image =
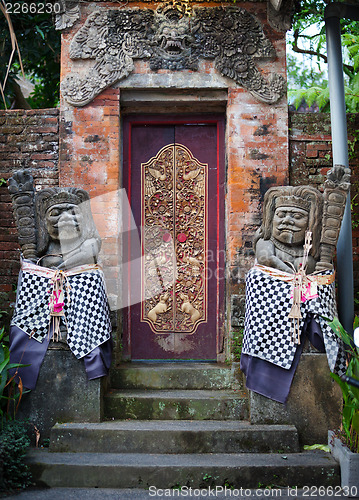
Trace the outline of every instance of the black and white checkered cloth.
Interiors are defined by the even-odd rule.
[[[272,276],[254,267],[248,273],[246,279],[246,303],[245,322],[242,352],[246,354],[260,358],[286,369],[291,367],[297,347],[291,340],[291,332],[293,328],[292,321],[288,316],[292,306],[292,284]],[[336,314],[335,285],[333,284],[318,286],[318,297],[301,303],[300,331],[302,331],[304,320],[309,313],[313,313],[315,319],[320,325],[323,335],[328,362],[330,370],[340,375],[344,374],[346,370],[344,349],[341,342],[323,318],[333,319]]]
[[[65,288],[64,310],[66,321],[60,319],[67,327],[67,342],[72,352],[77,358],[81,358],[109,339],[111,335],[111,326],[110,315],[103,274],[100,269],[96,269],[67,276],[68,289]],[[49,332],[49,328],[51,320],[49,306],[49,302],[52,290],[51,278],[34,273],[23,271],[18,291],[15,312],[11,323],[17,326],[37,341],[41,342]]]

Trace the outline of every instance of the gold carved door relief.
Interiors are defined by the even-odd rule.
[[[141,164],[141,208],[142,246],[143,254],[141,276],[142,295],[141,316],[140,321],[148,324],[152,332],[157,334],[174,333],[194,334],[200,323],[207,321],[207,276],[208,222],[207,218],[208,200],[208,164],[199,162],[187,147],[181,144],[168,144],[147,162]]]

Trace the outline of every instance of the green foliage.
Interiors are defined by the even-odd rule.
[[[352,222],[352,228],[355,229],[358,227],[359,227],[359,217],[358,212],[359,202],[357,196],[358,198],[358,193],[357,193],[352,197],[351,202]]]
[[[10,376],[10,370],[26,366],[26,365],[14,363],[10,363],[10,353],[8,345],[9,338],[6,335],[4,326],[0,330],[0,423],[4,421],[5,416],[9,417],[8,412],[10,401],[12,404],[12,409],[15,415],[23,394],[29,391],[23,391],[21,377],[18,384],[14,382],[15,375]],[[17,390],[15,393],[15,386],[17,385]]]
[[[297,109],[304,99],[310,107],[314,102],[319,106],[320,110],[325,112],[329,111],[329,96],[328,83],[323,74],[320,63],[326,62],[326,42],[324,18],[324,10],[328,2],[324,0],[302,0],[294,16],[292,36],[288,37],[288,44],[294,52],[306,55],[310,64],[310,68],[304,64],[298,64],[290,54],[287,61],[288,74],[289,102],[294,105]],[[347,112],[359,112],[359,22],[346,19],[341,19],[342,43],[344,50],[345,95]]]
[[[332,378],[338,383],[341,389],[343,397],[342,423],[342,427],[344,434],[344,438],[347,445],[353,452],[359,453],[359,389],[349,384],[343,380],[336,374],[331,374]],[[353,337],[343,327],[336,317],[334,320],[328,323],[332,329],[344,343],[349,359],[346,375],[355,378],[359,380],[359,354],[357,349],[354,344]],[[354,323],[354,329],[359,326],[359,318],[356,316]]]
[[[322,87],[311,87],[309,88],[304,88],[289,90],[288,93],[289,101],[295,106],[296,110],[304,100],[307,104],[310,108],[313,104],[317,104],[321,111],[325,112],[329,111],[329,87],[320,88]]]
[[[10,359],[10,354],[8,346],[6,341],[8,340],[5,336],[5,329],[3,326],[0,331],[0,422],[4,414],[8,399],[4,394],[8,381],[8,373],[11,368]]]
[[[0,491],[7,491],[13,489],[24,488],[30,484],[31,477],[27,467],[24,463],[24,459],[26,451],[30,444],[30,439],[28,438],[24,424],[11,419],[11,412],[14,417],[24,392],[22,387],[21,378],[18,384],[14,383],[14,375],[10,376],[9,371],[25,365],[10,363],[10,354],[8,345],[9,339],[5,332],[5,327],[0,328]],[[14,392],[17,384],[17,391]]]
[[[240,329],[240,330],[232,332],[231,345],[231,352],[233,356],[233,360],[236,361],[240,361],[241,354],[242,350],[243,334],[243,329]]]
[[[30,444],[30,440],[26,432],[26,428],[23,423],[15,421],[8,421],[0,431],[0,473],[2,471],[2,479],[0,479],[0,491],[8,491],[14,489],[25,488],[31,484],[31,475],[28,467],[24,462],[25,457]]]
[[[348,110],[352,112],[359,112],[359,22],[356,33],[344,34],[342,36],[342,42],[343,46],[347,49],[350,59],[352,62],[352,68],[348,67],[346,72],[348,79],[349,83],[346,89],[346,102]]]
[[[324,18],[324,10],[328,2],[324,0],[300,0],[300,6],[294,14],[293,19],[293,29],[303,29],[309,25],[320,23]]]
[[[19,13],[10,15],[14,31],[17,39],[26,76],[35,84],[35,89],[27,100],[31,107],[38,108],[43,108],[57,106],[59,99],[60,59],[61,42],[60,33],[55,30],[51,14],[41,14],[21,13],[21,8]],[[4,81],[9,60],[12,50],[9,27],[4,16],[0,15],[0,82]],[[17,76],[21,75],[19,60],[14,57],[10,70],[5,92],[7,107],[11,106],[14,102],[16,93],[15,84]],[[27,0],[16,0],[19,4],[28,3]],[[0,102],[0,106],[4,107],[4,103]]]
[[[304,445],[303,448],[305,450],[321,450],[326,452],[330,452],[330,449],[329,445],[319,444],[315,444],[311,445]]]
[[[297,58],[288,53],[287,58],[287,71],[288,83],[291,87],[300,89],[306,87],[314,87],[323,86],[328,82],[325,78],[325,74],[317,65],[313,65],[308,66],[301,64],[299,64]]]

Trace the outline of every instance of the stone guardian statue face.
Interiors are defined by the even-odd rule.
[[[298,207],[288,206],[283,206],[276,208],[273,218],[273,227],[272,236],[277,240],[284,244],[291,245],[303,245],[305,237],[305,233],[308,228],[309,216],[308,212]]]
[[[310,186],[282,186],[269,189],[265,195],[263,209],[263,223],[255,235],[254,246],[258,263],[270,267],[275,268],[288,273],[292,273],[298,269],[303,257],[303,247],[306,232],[310,231],[312,235],[312,245],[308,259],[307,269],[309,273],[314,271],[319,255],[322,226],[323,196],[318,190]]]
[[[60,203],[49,207],[46,212],[45,216],[46,222],[46,228],[51,239],[56,240],[65,241],[63,240],[69,241],[81,238],[83,223],[83,216],[81,211],[77,205],[69,203]]]
[[[68,268],[96,262],[101,242],[91,214],[89,194],[80,188],[48,188],[38,192],[36,196],[37,221],[38,225],[38,239],[37,246],[38,256],[43,257],[42,264],[46,267],[55,267]]]

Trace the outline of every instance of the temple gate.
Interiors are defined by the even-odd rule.
[[[57,27],[62,30],[62,59],[60,153],[60,184],[81,186],[90,193],[95,221],[103,240],[102,259],[113,310],[119,310],[119,338],[123,344],[123,357],[130,359],[191,359],[224,360],[228,354],[228,340],[232,322],[236,324],[243,293],[245,272],[253,263],[252,236],[258,224],[261,199],[268,186],[288,183],[287,104],[285,94],[285,36],[292,2],[242,2],[173,2],[131,2],[124,7],[115,2],[73,2],[57,18]],[[165,288],[162,279],[173,283]]]

